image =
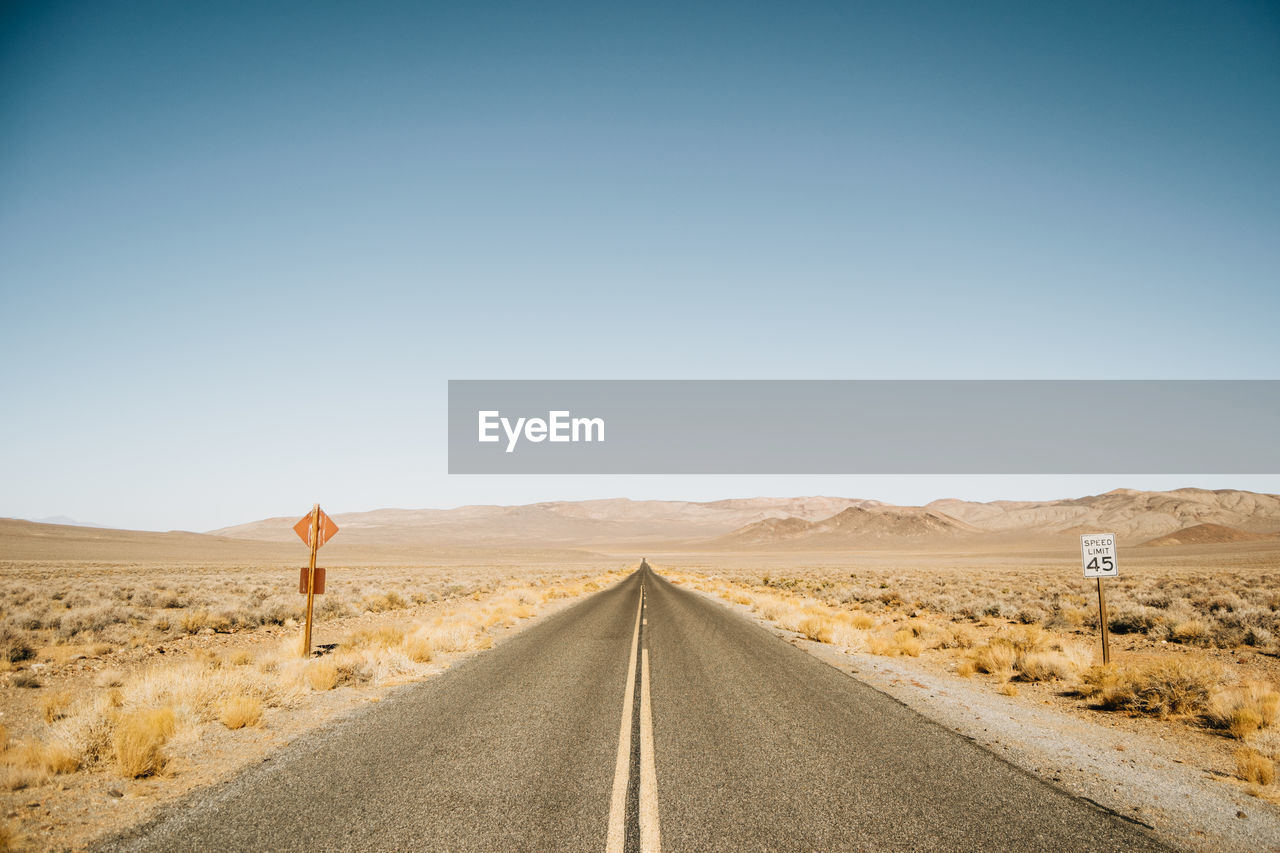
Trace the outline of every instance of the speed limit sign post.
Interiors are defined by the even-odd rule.
[[[1085,578],[1095,578],[1097,583],[1102,644],[1102,657],[1104,665],[1110,662],[1108,619],[1103,582],[1105,578],[1118,576],[1118,570],[1115,535],[1109,533],[1081,534],[1082,565]]]

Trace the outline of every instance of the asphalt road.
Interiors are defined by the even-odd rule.
[[[109,842],[105,849],[161,851],[228,850],[440,850],[444,851],[665,850],[671,851],[900,850],[1165,850],[1148,831],[1027,775],[999,758],[734,614],[643,569],[619,584],[551,617],[439,676],[285,751],[224,785],[202,792],[135,834]]]

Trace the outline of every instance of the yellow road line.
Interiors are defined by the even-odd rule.
[[[618,750],[616,760],[607,838],[607,853],[623,853],[625,841],[626,800],[630,763],[632,716],[637,654],[643,599],[643,587],[641,587],[629,659],[628,673],[625,685]]]
[[[641,650],[642,658],[641,677],[640,740],[639,815],[640,849],[643,853],[659,853],[661,845],[660,838],[656,776],[650,699],[648,649]]]

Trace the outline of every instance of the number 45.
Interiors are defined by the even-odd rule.
[[[1102,565],[1100,568],[1098,557],[1094,557],[1087,566],[1088,569],[1093,570],[1112,571],[1114,568],[1114,563],[1111,557],[1107,556],[1101,557]]]

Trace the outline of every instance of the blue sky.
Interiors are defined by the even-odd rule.
[[[1057,497],[1125,487],[1234,486],[1280,492],[1280,478],[462,478],[445,474],[445,397],[448,378],[1280,378],[1280,11],[1271,3],[1125,3],[590,4],[56,3],[6,4],[0,27],[0,516],[68,515],[125,527],[205,529],[324,503],[335,510],[611,496],[691,498],[817,492],[916,502],[936,497]]]

